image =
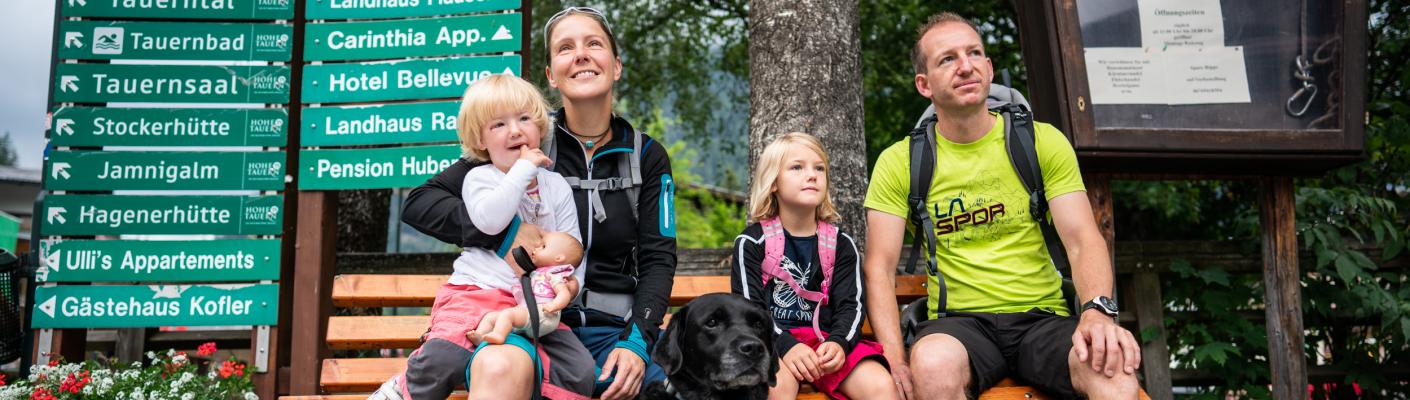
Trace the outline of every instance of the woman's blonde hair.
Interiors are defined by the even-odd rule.
[[[480,79],[469,86],[463,96],[457,120],[457,132],[463,156],[482,161],[490,161],[488,152],[481,148],[484,124],[494,117],[507,112],[528,111],[543,138],[540,147],[554,136],[549,128],[548,106],[542,93],[532,84],[516,76],[505,74],[495,74]]]
[[[825,174],[823,178],[828,184],[828,190],[824,191],[822,200],[816,209],[817,219],[832,223],[841,219],[830,197],[831,188],[829,179],[830,173],[829,158],[820,141],[815,137],[806,133],[792,132],[778,137],[763,149],[758,159],[758,164],[755,169],[750,194],[750,206],[749,219],[755,222],[779,216],[779,206],[774,191],[781,168],[788,151],[795,147],[801,147],[817,154],[823,162]]]

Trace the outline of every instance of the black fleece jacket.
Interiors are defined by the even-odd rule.
[[[859,339],[865,313],[863,298],[861,260],[854,242],[849,235],[839,231],[831,284],[828,294],[828,303],[819,314],[819,326],[829,337],[825,340],[839,343],[845,352],[850,353]],[[765,248],[762,226],[756,223],[747,227],[734,241],[731,269],[731,290],[762,306],[767,310],[770,306],[769,293],[761,277]],[[775,350],[779,358],[799,342],[775,323],[773,327],[776,333]],[[809,287],[820,284],[822,274],[817,272],[814,276],[816,282],[799,284]]]
[[[585,288],[590,292],[632,294],[634,301],[630,323],[636,326],[649,346],[655,342],[662,319],[666,313],[676,267],[675,211],[674,199],[675,187],[668,155],[661,144],[643,134],[641,154],[632,154],[631,134],[635,132],[626,120],[614,117],[611,125],[614,133],[612,141],[600,145],[590,161],[580,142],[560,123],[555,124],[553,132],[557,153],[552,170],[566,177],[601,179],[629,175],[630,171],[619,171],[619,157],[641,157],[642,180],[637,207],[638,218],[633,221],[630,200],[626,191],[604,191],[600,194],[608,217],[601,222],[593,219],[587,190],[574,190],[581,233],[587,245]],[[470,220],[460,193],[465,174],[477,164],[462,159],[410,192],[403,207],[402,221],[416,229],[439,240],[465,247],[498,249],[505,240],[513,241],[507,231],[490,234],[479,231]],[[578,321],[579,313],[563,313],[563,322],[573,326],[598,326],[610,324],[611,320],[596,320],[591,313],[588,321]],[[631,329],[623,329],[622,339],[626,339]]]

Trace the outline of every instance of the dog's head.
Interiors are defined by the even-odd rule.
[[[719,391],[727,391],[757,387],[773,386],[778,368],[777,356],[773,352],[774,334],[770,315],[760,306],[735,294],[716,293],[701,296],[682,307],[672,317],[663,339],[655,348],[653,357],[673,383],[682,384],[693,383]]]

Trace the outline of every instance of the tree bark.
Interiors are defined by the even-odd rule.
[[[863,113],[858,4],[850,1],[800,0],[755,0],[750,2],[749,30],[750,80],[750,131],[749,162],[754,167],[763,148],[777,136],[796,131],[812,134],[821,140],[830,158],[830,192],[842,218],[840,227],[861,244],[865,224],[863,202],[867,186],[866,145],[863,136]]]

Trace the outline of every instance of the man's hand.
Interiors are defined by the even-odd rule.
[[[1113,318],[1094,309],[1084,310],[1080,316],[1080,320],[1072,338],[1074,348],[1081,363],[1090,365],[1094,371],[1102,373],[1109,378],[1115,376],[1119,367],[1125,374],[1133,374],[1140,364],[1140,350],[1139,345],[1131,333],[1117,324]],[[1124,365],[1120,365],[1120,361],[1124,361]]]
[[[831,374],[842,368],[843,362],[847,361],[847,352],[842,351],[842,346],[836,342],[829,342],[825,341],[818,346],[818,368],[821,368],[823,375]]]
[[[806,345],[800,343],[792,347],[781,359],[780,364],[788,370],[793,375],[796,380],[800,381],[812,382],[822,375],[817,353],[812,349]]]
[[[613,381],[600,397],[604,400],[623,400],[635,398],[639,392],[645,369],[645,363],[635,352],[622,348],[616,348],[609,355],[602,368],[602,375],[598,377],[598,381],[604,381],[611,377]]]
[[[908,364],[903,355],[898,358],[891,357],[890,354],[886,354],[886,358],[889,365],[893,380],[897,386],[898,393],[903,400],[915,399],[917,398],[913,393],[912,379]]]

